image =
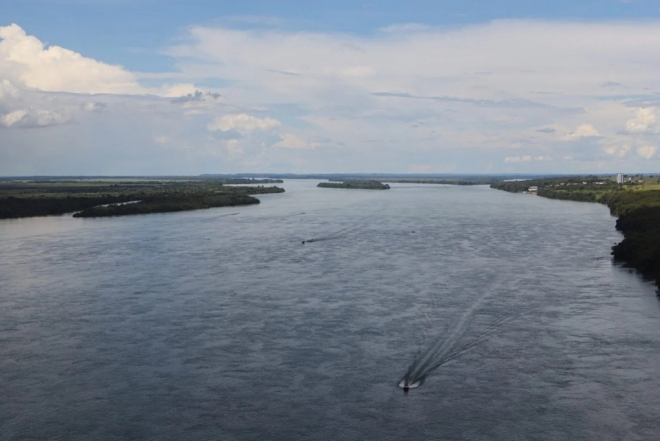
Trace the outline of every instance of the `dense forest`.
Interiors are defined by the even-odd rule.
[[[383,178],[378,182],[397,183],[422,184],[456,185],[489,185],[498,181],[497,178],[489,177],[467,177],[445,178],[428,178],[406,177],[398,177],[394,178]],[[329,179],[330,182],[341,182],[346,181],[345,179]]]
[[[166,180],[137,180],[115,179],[100,180],[70,179],[68,180],[4,180],[0,186],[0,219],[53,215],[76,213],[74,217],[96,217],[181,211],[217,207],[256,204],[260,201],[251,195],[284,192],[283,188],[259,186],[244,187],[223,185],[222,181],[210,179]]]
[[[326,188],[353,189],[385,190],[390,189],[390,186],[381,182],[373,180],[346,180],[342,182],[323,182],[318,184],[317,187]]]

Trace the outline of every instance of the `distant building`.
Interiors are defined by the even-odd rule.
[[[617,184],[623,184],[624,182],[624,175],[622,174],[617,174],[616,180]]]
[[[530,186],[528,189],[529,192],[532,193],[536,193],[538,191],[538,187],[536,186]]]

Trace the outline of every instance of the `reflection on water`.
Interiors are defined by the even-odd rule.
[[[592,440],[653,439],[660,428],[660,310],[651,286],[608,260],[610,245],[620,240],[606,207],[509,194],[482,187],[395,185],[387,192],[317,189],[315,181],[286,181],[284,194],[261,195],[259,206],[214,209],[191,212],[102,219],[42,218],[0,222],[0,431],[3,439],[229,439],[384,439]],[[412,364],[426,374],[424,384],[404,395],[396,384]],[[440,362],[470,344],[476,343],[444,364]]]

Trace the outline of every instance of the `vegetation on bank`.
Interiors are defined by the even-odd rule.
[[[388,184],[384,184],[381,182],[373,180],[348,180],[341,182],[323,182],[318,184],[317,187],[326,188],[354,189],[386,190],[391,188]]]
[[[387,178],[381,179],[382,182],[391,183],[427,184],[448,185],[489,185],[498,181],[497,179],[492,177],[470,177],[442,178],[407,178]],[[330,181],[335,181],[334,179],[330,179]]]
[[[234,206],[256,204],[260,202],[258,199],[248,195],[234,194],[200,194],[198,195],[187,195],[181,196],[173,195],[151,196],[145,198],[135,203],[120,204],[99,206],[89,208],[74,214],[73,217],[103,217],[129,215],[156,213],[176,212],[227,206]]]
[[[475,179],[385,179],[384,182],[395,183],[424,184],[451,185],[466,185],[470,186],[477,185],[488,185],[493,183],[493,179],[485,179],[481,180]]]
[[[178,180],[134,180],[114,179],[100,180],[70,179],[68,180],[6,180],[0,183],[0,219],[53,215],[76,212],[75,217],[92,217],[171,212],[219,207],[256,204],[260,201],[251,195],[284,192],[283,188],[275,187],[254,186],[248,187],[225,186],[219,180],[200,179]]]
[[[281,179],[263,178],[227,178],[222,175],[214,175],[206,174],[204,175],[200,175],[201,178],[206,179],[212,179],[218,182],[225,184],[237,185],[254,184],[277,183],[281,183],[285,182]]]
[[[612,214],[619,217],[615,227],[624,234],[624,240],[612,248],[612,254],[615,260],[636,269],[645,277],[654,281],[660,289],[660,186],[657,178],[644,178],[639,175],[625,184],[618,184],[612,179],[593,177],[577,177],[519,181],[500,182],[492,184],[492,188],[513,192],[530,192],[530,188],[536,187],[536,193],[540,196],[555,199],[601,203],[608,206]]]

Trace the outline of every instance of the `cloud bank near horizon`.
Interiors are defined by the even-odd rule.
[[[657,147],[660,143],[656,112],[660,90],[656,64],[660,43],[660,22],[621,22],[595,23],[506,20],[485,24],[446,28],[411,25],[390,26],[368,37],[342,33],[300,32],[268,28],[240,30],[220,27],[190,27],[178,44],[162,50],[177,61],[177,72],[135,73],[58,46],[48,46],[16,25],[0,26],[0,174],[175,174],[254,171],[287,172],[426,172],[430,173],[547,172],[577,173],[657,170]]]

